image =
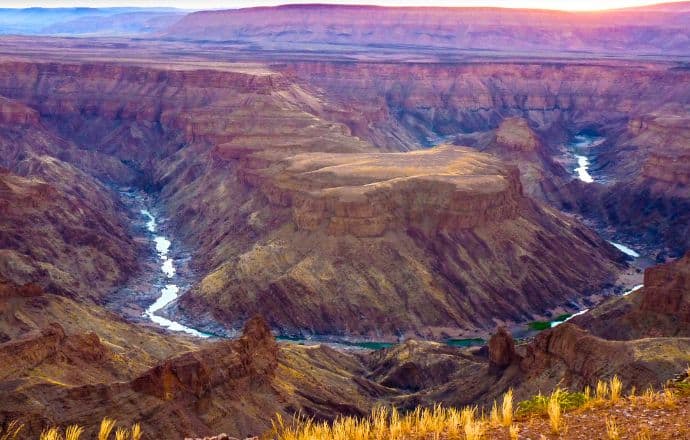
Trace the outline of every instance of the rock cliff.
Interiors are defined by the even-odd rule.
[[[690,255],[672,262],[648,268],[645,272],[644,287],[626,296],[608,301],[590,313],[577,317],[574,322],[595,334],[609,339],[626,340],[650,337],[690,337],[690,316],[687,311],[690,306],[690,290],[688,270],[690,269]]]

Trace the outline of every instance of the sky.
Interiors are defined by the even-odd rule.
[[[375,4],[389,6],[492,6],[503,7],[534,8],[570,10],[592,10],[609,9],[657,3],[653,0],[520,0],[399,0],[347,0],[343,1],[327,0],[194,0],[0,0],[0,7],[18,8],[33,7],[62,7],[85,6],[96,7],[129,6],[156,7],[174,7],[193,10],[208,9],[226,9],[256,6],[267,6],[290,3],[324,3],[355,4]]]

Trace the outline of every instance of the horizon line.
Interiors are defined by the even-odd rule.
[[[302,6],[359,7],[376,7],[394,9],[486,9],[550,11],[573,13],[602,12],[609,11],[628,10],[686,3],[690,4],[690,0],[642,1],[638,4],[624,5],[615,5],[611,7],[591,8],[572,8],[520,5],[501,5],[489,0],[484,4],[461,5],[439,4],[404,4],[396,5],[379,1],[368,3],[364,2],[342,3],[335,1],[319,1],[315,2],[295,1],[272,2],[269,0],[265,1],[272,4],[248,4],[232,7],[186,7],[174,5],[174,1],[168,1],[168,5],[157,2],[152,6],[137,4],[125,0],[122,4],[104,5],[93,5],[93,2],[83,4],[82,1],[76,0],[73,4],[56,6],[48,5],[43,2],[39,4],[18,6],[0,6],[0,10],[30,10],[34,9],[53,10],[82,9],[92,10],[113,9],[145,9],[149,10],[162,9],[190,12],[219,11],[232,11],[263,8],[297,7]]]

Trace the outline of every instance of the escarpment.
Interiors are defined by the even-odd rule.
[[[160,200],[180,238],[195,254],[193,265],[201,280],[180,300],[179,311],[227,325],[229,333],[256,313],[264,315],[271,326],[292,334],[310,333],[395,338],[401,334],[418,334],[437,338],[494,327],[495,320],[520,321],[598,290],[611,282],[619,266],[612,248],[576,221],[525,197],[517,169],[486,155],[452,147],[409,153],[381,154],[366,136],[354,137],[352,128],[329,113],[339,99],[297,82],[288,68],[219,64],[212,69],[181,64],[162,71],[155,63],[140,65],[96,62],[52,63],[1,63],[0,93],[37,110],[44,128],[66,138],[60,149],[47,149],[46,154],[57,156],[107,182],[137,184],[160,191]],[[80,152],[104,154],[124,165],[98,167],[96,157],[79,160]],[[398,72],[385,66],[378,76],[391,82]],[[458,91],[458,102],[474,102]],[[443,84],[452,80],[450,73],[440,77]],[[493,101],[479,94],[487,106]],[[400,98],[390,94],[391,103]]]
[[[490,152],[518,166],[526,193],[559,208],[577,212],[603,225],[615,227],[623,234],[670,249],[677,257],[687,248],[688,183],[686,174],[688,99],[689,72],[679,64],[605,63],[595,60],[590,63],[537,63],[529,62],[438,64],[352,62],[345,66],[322,62],[289,63],[279,69],[303,85],[324,92],[332,105],[323,105],[317,109],[320,114],[348,125],[355,135],[368,140],[383,150],[407,150],[444,142],[453,142]],[[597,184],[583,186],[573,173],[576,165],[567,146],[570,137],[584,130],[601,136],[606,141],[585,151]]]
[[[391,338],[398,334],[421,334],[435,338],[454,333],[492,326],[495,316],[517,321],[536,305],[561,303],[588,283],[582,273],[595,273],[603,286],[617,267],[609,247],[576,222],[537,204],[523,195],[517,170],[487,155],[449,146],[411,153],[301,154],[282,157],[268,150],[240,155],[223,155],[229,148],[222,145],[217,153],[247,191],[236,200],[221,199],[223,192],[212,192],[217,207],[237,206],[240,212],[233,214],[246,231],[257,236],[253,244],[247,246],[228,232],[207,248],[209,260],[218,262],[200,284],[181,300],[181,310],[188,315],[212,309],[214,319],[231,327],[250,313],[259,313],[282,332],[373,336]],[[534,251],[547,256],[552,265],[548,272],[539,269],[528,255]],[[221,249],[240,250],[236,257],[222,259],[213,255]],[[601,255],[593,272],[590,259],[580,257],[593,250]],[[205,217],[210,223],[227,217],[221,212]],[[488,271],[489,265],[506,271]]]
[[[330,235],[352,235],[358,237],[382,236],[386,231],[413,228],[432,234],[440,232],[475,228],[480,225],[514,219],[518,214],[523,197],[517,170],[507,168],[489,156],[472,153],[470,150],[451,147],[440,147],[431,151],[397,154],[343,154],[331,156],[320,154],[308,154],[293,156],[283,162],[261,169],[243,169],[240,173],[241,180],[259,187],[269,200],[280,206],[291,206],[293,221],[299,230],[310,231],[323,230]]]
[[[675,316],[681,325],[690,325],[690,254],[686,254],[683,258],[670,263],[653,267],[645,271],[643,298],[640,307],[641,311]]]
[[[653,337],[690,337],[690,284],[690,257],[686,255],[680,259],[646,269],[644,276],[644,287],[623,297],[610,300],[588,314],[575,318],[574,322],[596,335],[610,339],[625,340]]]

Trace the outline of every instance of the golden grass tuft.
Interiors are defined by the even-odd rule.
[[[606,426],[607,438],[610,440],[620,440],[620,431],[617,424],[615,420],[607,417],[606,420]]]
[[[501,418],[499,414],[498,408],[496,400],[494,400],[493,403],[490,413],[489,419],[492,427],[497,427],[501,425]]]
[[[663,391],[662,397],[663,405],[666,408],[670,409],[676,407],[678,403],[678,397],[675,391],[671,388],[665,387]]]
[[[612,378],[609,383],[610,395],[610,401],[615,404],[619,402],[621,397],[622,389],[622,383],[616,374]]]
[[[62,436],[58,428],[53,427],[53,428],[48,429],[43,431],[40,435],[39,439],[42,440],[62,440]]]
[[[608,383],[605,382],[601,380],[597,382],[596,390],[596,394],[595,395],[597,400],[601,402],[605,401],[608,399],[609,391]]]
[[[512,426],[514,411],[513,406],[513,391],[514,390],[510,389],[504,394],[503,398],[501,410],[501,421],[503,426],[508,427]]]
[[[19,421],[13,420],[8,425],[4,431],[0,430],[0,440],[16,440],[23,429],[25,424],[21,424]]]
[[[120,427],[116,430],[115,435],[115,439],[118,440],[128,440],[129,438],[129,430],[125,428],[121,427]]]
[[[112,419],[105,417],[101,422],[97,438],[99,440],[108,440],[113,429],[115,427],[116,421]]]
[[[519,438],[519,431],[520,431],[518,426],[513,424],[509,428],[509,435],[511,440],[518,440]]]
[[[131,440],[141,440],[142,438],[142,432],[141,427],[139,423],[136,423],[132,426],[131,431]]]
[[[560,402],[559,397],[561,390],[556,388],[549,398],[547,406],[547,413],[549,417],[549,424],[551,428],[552,433],[557,434],[561,433],[563,429],[562,411]]]
[[[65,440],[79,440],[84,431],[84,428],[77,425],[71,425],[66,428],[65,433]]]

